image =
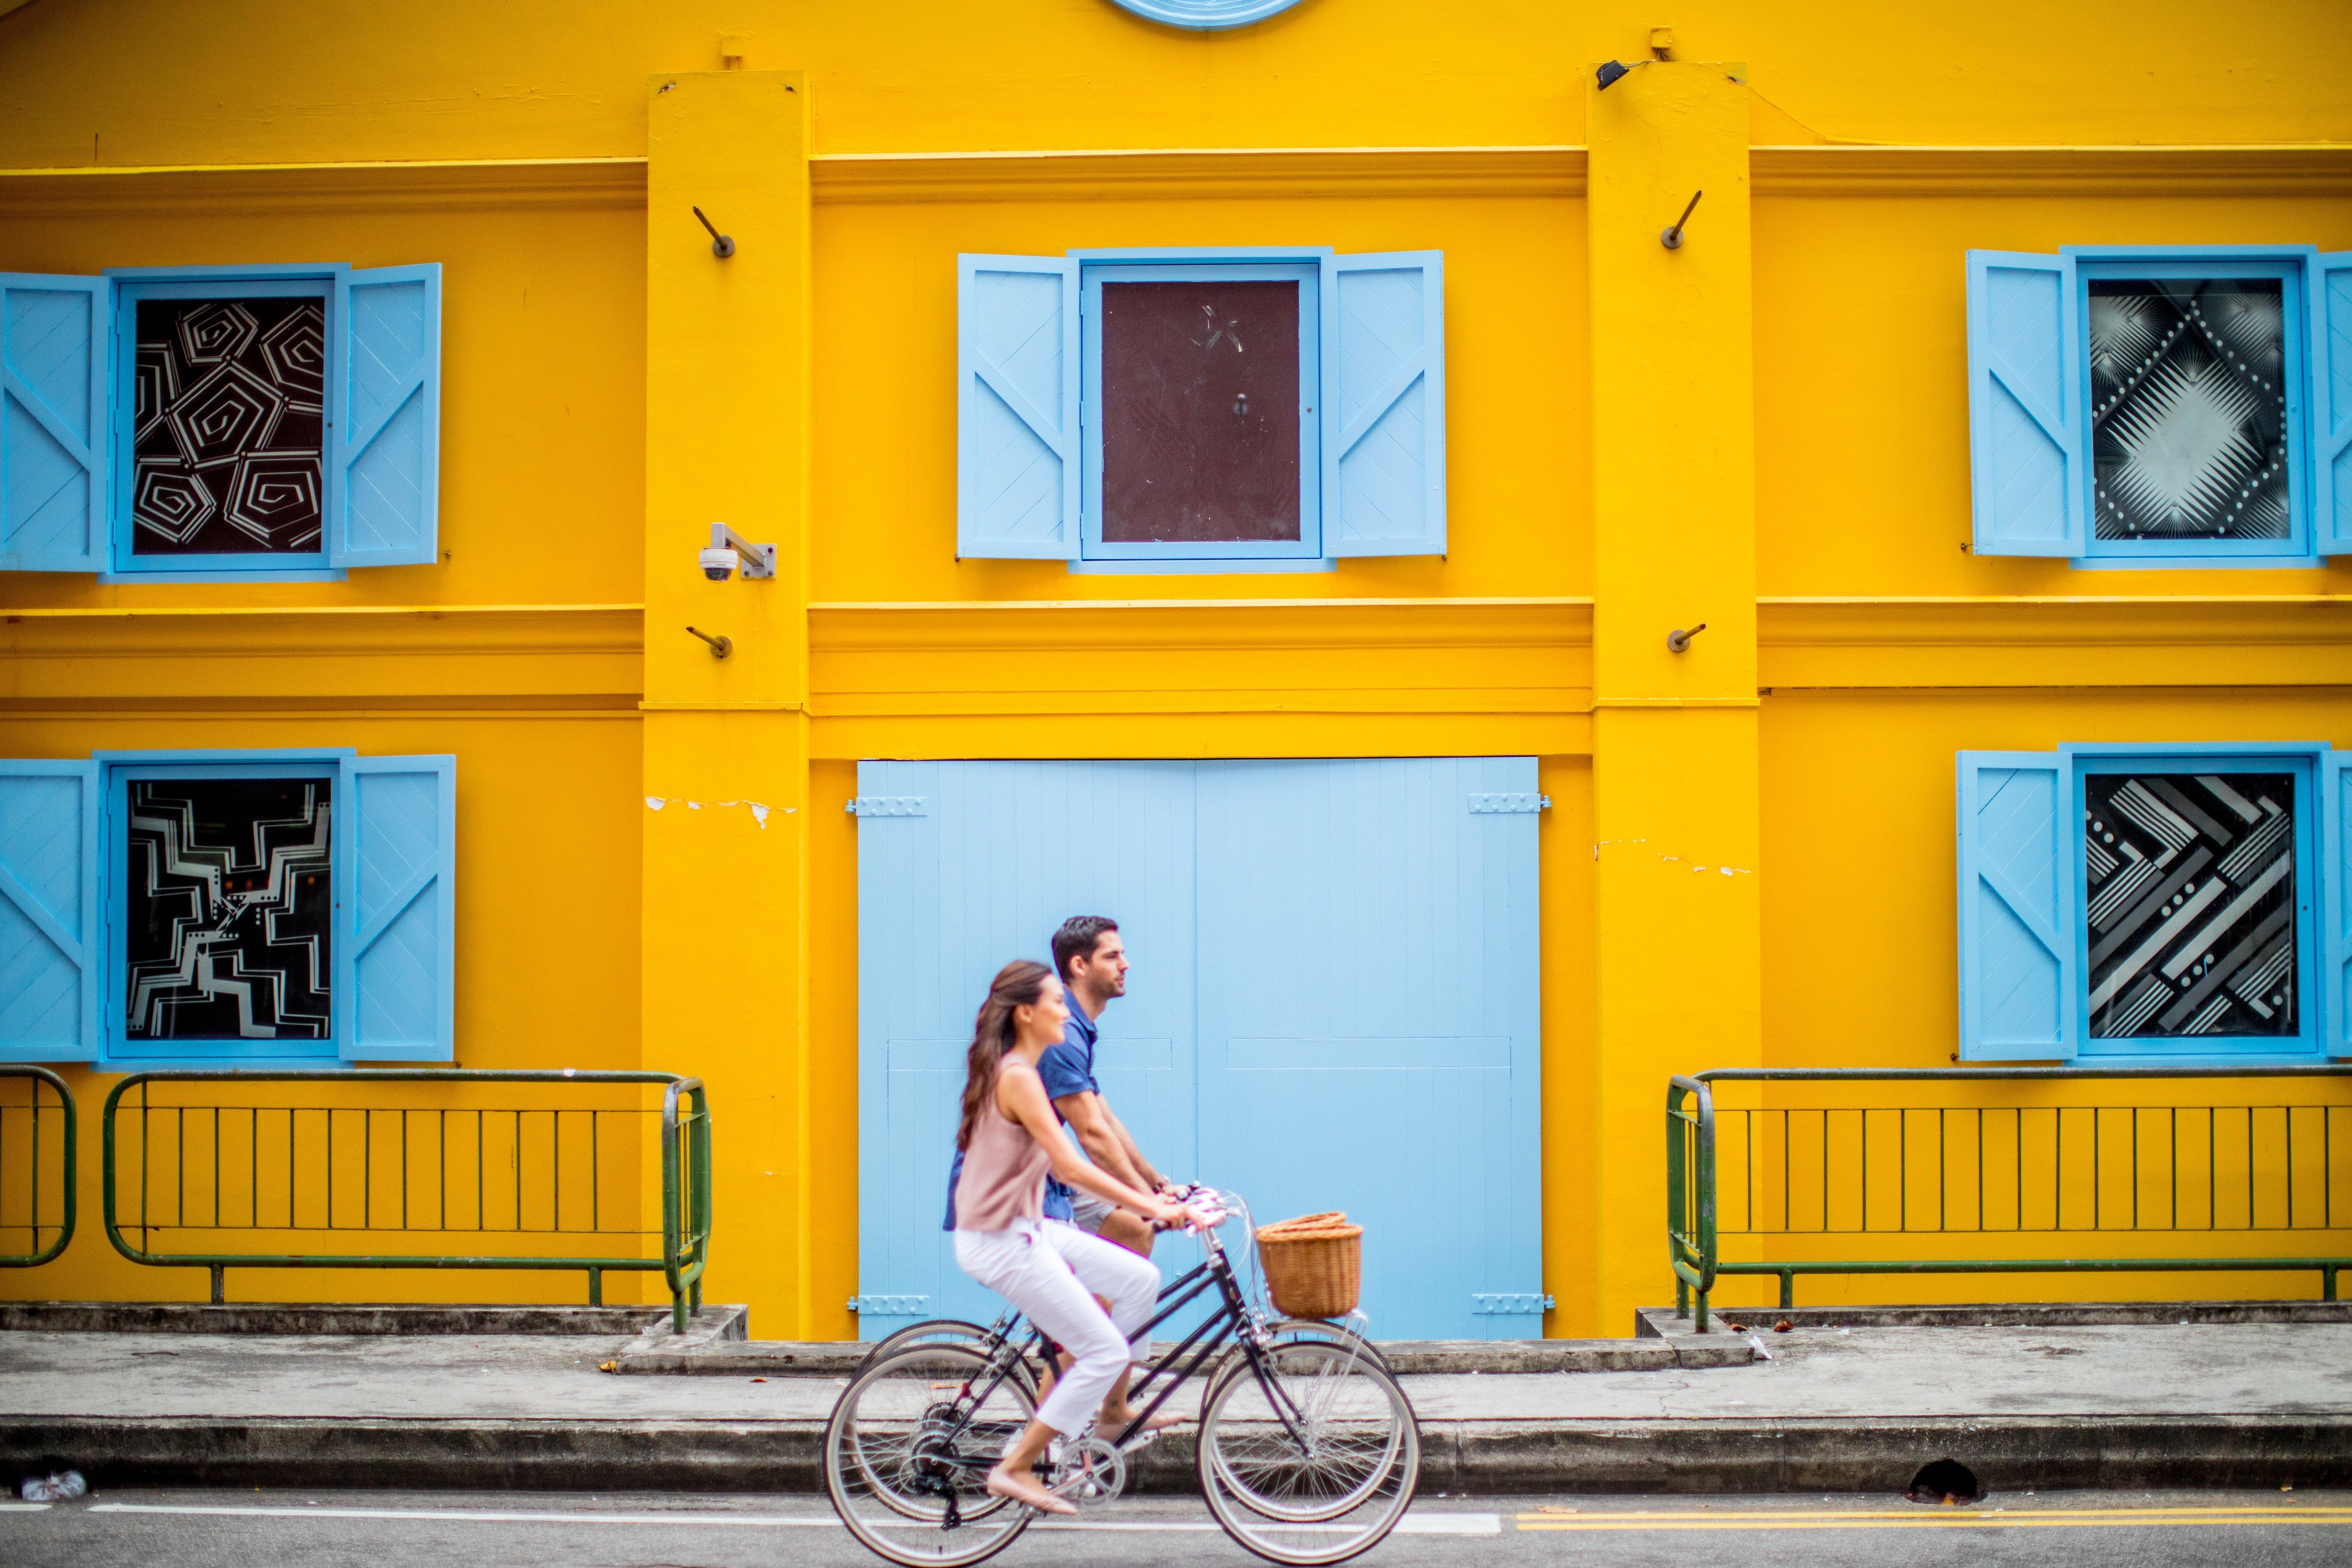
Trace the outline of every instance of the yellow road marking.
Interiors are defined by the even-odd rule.
[[[1576,1510],[1522,1513],[1516,1516],[1520,1521],[1576,1522],[1594,1521],[1691,1521],[1712,1522],[1732,1518],[1786,1520],[1903,1520],[1919,1521],[2000,1517],[2112,1519],[2219,1514],[2292,1515],[2297,1517],[2352,1517],[2352,1505],[2226,1505],[2076,1510],[2038,1509],[2010,1511],[1945,1510],[1761,1510],[1750,1513],[1709,1515],[1692,1510],[1586,1512]]]
[[[2153,1510],[2115,1513],[2093,1517],[2065,1517],[2052,1513],[1820,1518],[1783,1515],[1704,1517],[1686,1515],[1648,1519],[1622,1515],[1523,1518],[1517,1526],[1522,1532],[1664,1531],[1714,1532],[1749,1531],[2059,1528],[2170,1527],[2283,1524],[2352,1526],[2352,1511],[2299,1510],[2242,1512],[2221,1511],[2162,1513]]]

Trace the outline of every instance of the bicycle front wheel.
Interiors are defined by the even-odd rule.
[[[1417,1428],[1411,1405],[1394,1377],[1345,1346],[1308,1339],[1276,1347],[1254,1366],[1227,1378],[1212,1393],[1202,1413],[1196,1453],[1204,1499],[1216,1521],[1237,1543],[1268,1561],[1307,1568],[1343,1562],[1377,1545],[1402,1517],[1415,1491],[1420,1457]]]
[[[863,1545],[902,1568],[959,1568],[983,1561],[1012,1542],[1034,1516],[1029,1510],[985,1492],[985,1476],[1034,1415],[1034,1402],[1024,1381],[1006,1375],[995,1359],[962,1343],[914,1343],[875,1360],[840,1395],[824,1433],[822,1454],[828,1496],[843,1522]]]

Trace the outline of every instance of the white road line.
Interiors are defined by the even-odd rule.
[[[419,1510],[207,1505],[170,1505],[106,1502],[90,1505],[89,1512],[267,1518],[315,1518],[522,1523],[553,1522],[757,1527],[838,1527],[840,1521],[832,1515],[777,1515],[705,1512],[636,1514],[593,1511]],[[1408,1514],[1395,1528],[1399,1534],[1491,1535],[1502,1532],[1499,1513],[1431,1512]],[[1210,1521],[1088,1521],[1040,1522],[1036,1529],[1132,1532],[1213,1532],[1221,1528]],[[1346,1526],[1322,1526],[1319,1531],[1344,1531]],[[45,1508],[45,1504],[12,1504],[20,1509]]]
[[[38,1511],[47,1510],[53,1505],[46,1502],[35,1502],[10,1500],[0,1500],[0,1511]]]

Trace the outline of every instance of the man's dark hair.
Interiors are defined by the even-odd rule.
[[[1054,935],[1051,945],[1056,971],[1066,984],[1071,980],[1070,966],[1075,959],[1092,957],[1102,935],[1118,931],[1118,922],[1107,917],[1082,914],[1066,920]]]

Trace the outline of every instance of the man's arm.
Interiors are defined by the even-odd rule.
[[[1097,1093],[1085,1090],[1055,1099],[1054,1105],[1097,1167],[1131,1186],[1150,1192],[1159,1184],[1156,1178],[1147,1180],[1139,1156],[1132,1154],[1133,1145]]]
[[[1151,1191],[1157,1191],[1168,1184],[1159,1172],[1146,1160],[1139,1148],[1121,1121],[1105,1101],[1097,1095],[1097,1102],[1117,1138],[1128,1154],[1131,1166],[1143,1179],[1139,1184]]]

